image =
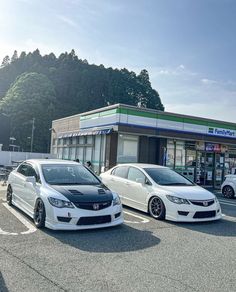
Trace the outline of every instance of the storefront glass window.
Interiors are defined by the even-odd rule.
[[[79,147],[77,148],[76,159],[77,159],[81,160],[79,161],[83,163],[84,162],[83,155],[83,147]]]
[[[138,146],[138,136],[128,135],[119,134],[118,138],[118,142],[117,161],[118,163],[122,163],[137,162]]]
[[[175,150],[174,141],[169,139],[167,141],[167,146],[166,161],[166,166],[172,168],[174,168],[174,162]]]
[[[63,149],[61,146],[59,149],[58,147],[58,158],[61,159],[62,159]]]
[[[180,170],[184,168],[185,166],[185,142],[183,141],[176,141],[176,155],[175,168]]]
[[[75,160],[76,158],[76,149],[77,148],[73,147],[71,148],[70,149],[70,160]]]
[[[66,146],[63,150],[63,159],[69,159],[69,148],[67,147]]]

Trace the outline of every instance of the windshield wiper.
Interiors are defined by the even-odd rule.
[[[179,183],[175,182],[177,183],[171,183],[163,184],[161,185],[172,186],[173,184],[173,186],[177,185],[175,186],[192,186],[192,184],[183,183]]]
[[[70,182],[66,183],[56,183],[54,182],[49,184],[54,185],[82,185],[82,183],[71,183],[73,182],[69,183]]]

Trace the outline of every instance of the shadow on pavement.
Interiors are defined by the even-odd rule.
[[[9,291],[8,288],[7,288],[3,277],[1,271],[0,272],[0,291],[3,292],[8,292]]]
[[[194,231],[208,234],[218,236],[236,237],[236,222],[232,221],[229,220],[224,218],[224,219],[219,220],[215,221],[203,222],[195,223],[197,222],[189,223],[178,223],[172,222],[171,224],[176,226],[177,227],[185,228]]]
[[[64,243],[84,251],[93,252],[113,253],[122,252],[127,252],[140,250],[148,248],[155,246],[160,243],[160,239],[154,236],[151,231],[141,231],[133,228],[124,224],[120,226],[101,229],[88,230],[72,231],[60,231],[44,230],[44,232],[53,237]]]

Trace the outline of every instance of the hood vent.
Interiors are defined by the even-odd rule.
[[[105,190],[103,189],[98,189],[98,193],[101,194],[106,194]]]
[[[83,193],[82,193],[77,190],[70,190],[68,191],[74,195],[83,195]]]

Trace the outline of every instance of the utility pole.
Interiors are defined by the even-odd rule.
[[[35,118],[33,118],[32,121],[32,125],[31,140],[31,148],[30,152],[32,153],[33,149],[34,133],[35,127]]]

